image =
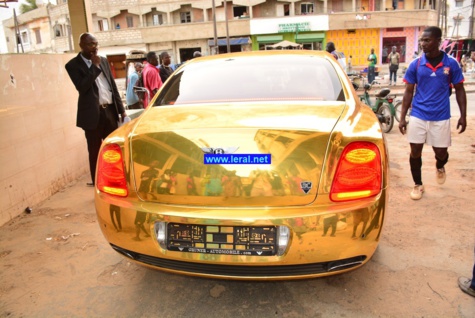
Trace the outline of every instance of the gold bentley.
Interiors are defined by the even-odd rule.
[[[190,275],[239,280],[300,279],[336,274],[356,269],[369,261],[378,246],[388,198],[388,153],[379,122],[371,108],[361,103],[345,72],[333,57],[325,52],[290,50],[276,50],[216,55],[194,59],[178,68],[153,98],[149,107],[137,118],[119,128],[104,141],[99,157],[96,179],[95,204],[100,228],[113,249],[130,260],[163,271]]]

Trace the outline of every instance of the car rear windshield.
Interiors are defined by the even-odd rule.
[[[211,103],[273,101],[343,101],[344,97],[342,86],[334,67],[328,60],[315,56],[248,56],[232,57],[215,60],[202,61],[186,65],[169,80],[156,101],[154,106]]]

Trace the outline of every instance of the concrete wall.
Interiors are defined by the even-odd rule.
[[[83,130],[76,127],[77,93],[69,78],[64,66],[75,54],[0,54],[0,222],[0,226],[23,212],[26,207],[34,205],[46,199],[72,181],[89,173],[86,143]]]

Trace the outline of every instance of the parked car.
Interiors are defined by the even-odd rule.
[[[326,52],[291,50],[276,50],[216,55],[192,60],[177,69],[152,100],[151,105],[140,117],[119,128],[104,141],[99,157],[96,179],[95,204],[100,228],[112,248],[130,260],[164,271],[190,275],[242,280],[299,279],[342,273],[359,267],[369,261],[378,246],[388,198],[388,154],[381,127],[371,108],[362,104],[344,71],[334,58]]]

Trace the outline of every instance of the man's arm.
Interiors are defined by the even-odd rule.
[[[466,119],[466,112],[467,102],[466,93],[463,82],[454,85],[456,94],[456,98],[460,111],[460,117],[457,124],[457,129],[461,128],[460,129],[459,133],[463,133],[466,129],[467,124]]]
[[[94,65],[89,68],[87,72],[83,72],[77,65],[76,60],[73,60],[67,63],[65,67],[71,80],[80,94],[84,94],[85,93],[92,88],[96,78],[100,75],[101,69]]]
[[[409,108],[412,103],[413,96],[414,94],[414,90],[415,84],[406,83],[405,91],[403,97],[401,112],[401,117],[399,123],[399,128],[400,132],[404,135],[406,133],[407,127],[407,123],[405,119]]]
[[[151,79],[150,85],[152,89],[152,96],[149,98],[151,99],[153,98],[159,89],[162,85],[162,82],[159,72],[149,72]]]

